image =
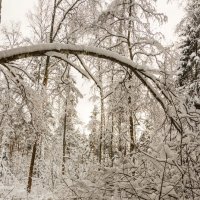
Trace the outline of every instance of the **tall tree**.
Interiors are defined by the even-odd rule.
[[[38,0],[38,5],[37,5],[35,13],[31,13],[29,16],[31,22],[31,26],[36,37],[32,39],[38,42],[47,42],[51,43],[58,42],[72,43],[76,41],[70,38],[75,37],[75,33],[78,27],[74,30],[73,26],[77,19],[76,11],[79,7],[85,0],[74,0],[70,2],[67,2],[63,0],[56,0],[52,1],[48,0]],[[51,59],[51,57],[47,55],[46,60],[42,59],[40,60],[36,59],[34,65],[36,64],[39,69],[37,73],[39,73],[37,77],[38,79],[39,87],[42,93],[48,94],[48,83],[50,82],[50,77],[52,72],[55,74],[51,77],[55,77],[51,81],[56,87],[58,82],[53,80],[58,76],[62,79],[65,74],[67,66],[61,62],[55,62],[55,59]],[[32,179],[36,155],[40,153],[42,146],[37,142],[35,142],[33,147],[32,160],[31,158],[29,177],[28,186],[27,186],[29,193],[31,190]],[[63,161],[65,163],[66,131],[66,122],[67,112],[63,122],[64,123],[63,142]],[[58,70],[52,69],[55,65],[59,65],[64,69]],[[43,106],[46,107],[51,99],[46,98],[46,101]],[[69,103],[65,103],[63,109],[67,111],[66,107]],[[37,140],[42,140],[42,134],[41,137],[37,137]],[[73,31],[74,37],[69,33]],[[49,123],[46,120],[47,128]],[[63,164],[63,175],[64,173],[64,163]],[[65,81],[63,81],[66,77],[62,80],[65,85]],[[64,26],[65,23],[68,26]],[[45,116],[45,110],[43,110]],[[67,98],[66,102],[69,100]]]
[[[149,65],[155,62],[159,68],[160,66],[158,63],[158,57],[165,54],[165,50],[160,46],[159,39],[163,36],[158,32],[154,32],[150,22],[152,19],[156,23],[163,23],[165,20],[165,16],[161,14],[156,11],[155,5],[152,1],[128,0],[123,0],[117,1],[113,0],[109,5],[105,11],[99,16],[98,23],[93,26],[97,27],[101,30],[103,30],[99,33],[99,37],[96,41],[96,45],[114,50],[122,54],[127,56],[136,63],[140,65],[144,63],[148,63]],[[136,116],[141,110],[138,109],[138,104],[133,102],[136,102],[134,98],[138,98],[138,94],[141,94],[141,99],[144,98],[143,94],[138,90],[143,90],[141,84],[143,80],[142,76],[136,72],[136,74],[130,70],[124,70],[125,77],[124,79],[125,85],[124,83],[127,98],[126,107],[129,116],[127,119],[127,123],[129,127],[129,151],[132,152],[136,145],[136,127],[137,121]]]

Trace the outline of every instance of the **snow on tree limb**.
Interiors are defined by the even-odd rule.
[[[47,52],[52,51],[63,53],[73,54],[77,54],[90,55],[90,56],[102,58],[107,59],[125,66],[129,68],[134,71],[136,70],[139,71],[147,71],[150,69],[147,67],[143,67],[138,65],[134,63],[129,59],[126,58],[126,57],[114,52],[99,48],[95,47],[91,47],[80,45],[58,44],[60,43],[48,43],[46,44],[41,44],[29,46],[20,47],[8,50],[1,51],[0,54],[0,63],[4,63],[12,61],[23,58],[35,56],[44,56]]]
[[[88,55],[109,60],[119,64],[125,66],[130,69],[134,72],[138,71],[139,72],[145,72],[145,76],[149,77],[148,78],[153,76],[154,75],[149,72],[150,71],[149,67],[136,64],[132,61],[124,56],[114,52],[96,47],[90,47],[81,45],[58,44],[60,43],[49,43],[45,44],[41,44],[35,45],[16,48],[8,50],[0,51],[0,63],[5,63],[16,60],[29,57],[38,56],[43,56],[47,55],[48,52],[53,52],[69,54],[74,54],[78,55],[80,54],[84,55]],[[59,54],[59,58],[61,58],[61,54]]]
[[[29,46],[20,47],[2,51],[0,53],[0,63],[5,63],[16,60],[29,57],[39,56],[43,56],[47,55],[48,52],[53,52],[69,54],[76,54],[89,55],[95,57],[106,59],[127,67],[128,68],[132,70],[133,72],[137,72],[137,74],[142,81],[146,86],[150,84],[150,83],[146,81],[144,77],[142,78],[141,79],[142,75],[140,72],[145,72],[145,75],[149,74],[149,77],[152,77],[152,74],[149,73],[149,68],[145,66],[140,66],[136,64],[132,61],[124,56],[114,52],[96,47],[91,47],[80,45],[82,46],[76,45],[63,44],[55,43],[49,43],[45,44],[41,44]],[[163,100],[161,96],[157,93],[155,94],[154,90],[150,88],[152,88],[152,86],[148,86],[148,89],[153,90],[150,92],[153,92],[155,97],[159,99],[162,103],[164,101]]]
[[[60,59],[62,54],[88,55],[94,57],[106,59],[119,64],[128,68],[131,69],[144,85],[149,89],[152,94],[160,104],[164,110],[168,112],[168,108],[166,100],[169,101],[168,97],[161,97],[162,92],[162,88],[156,84],[157,85],[153,85],[150,81],[154,75],[148,71],[151,70],[147,67],[138,65],[131,60],[120,54],[107,50],[96,47],[85,46],[81,45],[74,45],[54,43],[48,43],[44,44],[41,44],[29,46],[14,48],[15,49],[5,50],[0,52],[0,64],[6,63],[15,60],[29,57],[50,55],[47,52],[54,52],[55,57],[55,52],[59,53],[59,57]],[[170,116],[170,113],[167,113],[175,126],[180,132],[180,128],[174,118]]]

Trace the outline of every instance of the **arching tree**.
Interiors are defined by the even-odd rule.
[[[2,66],[16,60],[33,56],[50,56],[55,57],[62,60],[66,62],[80,72],[85,76],[89,78],[90,77],[94,79],[92,73],[72,62],[67,58],[66,54],[84,55],[89,56],[106,59],[124,66],[139,75],[140,79],[145,86],[159,103],[163,109],[167,117],[170,121],[172,125],[170,129],[173,130],[173,137],[177,138],[177,142],[176,147],[178,149],[178,161],[175,161],[175,165],[171,164],[169,160],[161,160],[165,157],[162,156],[167,156],[166,159],[170,158],[174,158],[175,154],[171,154],[168,146],[164,146],[161,151],[162,155],[156,162],[164,162],[165,164],[164,171],[166,167],[166,164],[169,168],[173,166],[178,170],[180,169],[184,170],[184,166],[188,164],[187,156],[188,148],[193,148],[195,147],[190,145],[182,146],[184,138],[185,130],[187,130],[187,123],[185,123],[187,119],[198,119],[198,115],[188,113],[186,117],[184,112],[189,112],[185,110],[183,106],[178,100],[175,92],[169,89],[166,84],[154,76],[154,72],[149,72],[149,68],[144,65],[142,66],[136,64],[131,60],[117,53],[95,47],[80,46],[76,45],[52,44],[43,44],[21,47],[3,51],[0,52],[0,63]],[[187,180],[191,182],[190,175],[190,171],[185,174]],[[163,184],[161,181],[160,192],[158,196],[162,195],[163,188]],[[192,189],[197,183],[196,179],[192,181]],[[150,166],[149,171],[151,168],[157,177],[159,172],[154,170]],[[194,190],[189,188],[188,189],[188,195]],[[141,152],[141,155],[151,156],[151,155]],[[196,163],[197,157],[195,157],[194,163]],[[169,186],[174,190],[175,186]],[[196,145],[197,144],[194,140],[193,144]],[[145,170],[145,168],[141,168],[141,170]],[[140,178],[140,171],[138,175]],[[178,182],[180,185],[181,183],[179,180]],[[185,117],[179,118],[184,115]],[[180,175],[180,180],[182,179]],[[196,195],[193,193],[194,197]],[[190,123],[189,120],[187,122]],[[180,140],[178,139],[180,136]]]
[[[200,139],[199,114],[193,107],[189,107],[180,95],[185,96],[176,88],[174,75],[169,68],[174,64],[169,49],[162,46],[159,41],[161,35],[151,29],[150,22],[161,22],[165,20],[164,16],[156,12],[151,0],[114,0],[109,4],[88,0],[72,0],[68,1],[56,0],[52,1],[40,0],[44,7],[43,12],[49,6],[43,2],[49,2],[52,10],[50,24],[46,20],[43,33],[36,31],[38,44],[7,49],[0,52],[0,79],[3,80],[0,88],[2,92],[0,102],[1,129],[6,136],[2,138],[3,154],[7,155],[9,151],[13,153],[13,134],[8,127],[14,129],[17,136],[16,143],[23,148],[23,140],[32,139],[32,155],[27,151],[27,157],[30,164],[28,176],[29,180],[27,190],[31,192],[32,178],[50,191],[59,199],[150,199],[198,199],[200,195],[199,178],[199,144]],[[92,119],[90,124],[92,133],[89,137],[81,135],[73,124],[77,124],[75,116],[75,104],[80,93],[75,84],[77,78],[70,75],[69,71],[79,73],[87,79],[92,79],[99,89],[101,98],[99,102],[100,114],[94,109]],[[139,142],[134,140],[134,126],[137,121],[137,111],[144,119],[141,126],[142,136]],[[41,152],[42,163],[36,172],[34,172],[34,155],[37,151],[38,145],[43,140]],[[94,11],[88,16],[84,8],[88,6]],[[41,24],[46,16],[41,12],[43,20],[38,19]],[[9,106],[6,102],[6,97],[10,97]],[[91,152],[96,159],[90,160]],[[96,5],[102,5],[102,9]],[[9,149],[7,143],[11,144]],[[26,130],[21,128],[25,126]],[[41,26],[39,30],[43,30]]]

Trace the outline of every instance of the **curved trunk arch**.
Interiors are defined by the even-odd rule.
[[[170,97],[166,93],[165,89],[159,82],[155,76],[148,71],[153,71],[145,66],[140,66],[124,56],[114,52],[96,47],[93,47],[81,45],[74,45],[55,43],[47,43],[45,44],[40,44],[34,45],[15,48],[7,50],[0,51],[0,64],[6,63],[20,59],[29,57],[46,56],[52,56],[65,61],[68,62],[66,58],[65,60],[64,54],[86,55],[98,58],[106,59],[119,64],[128,68],[133,71],[133,72],[147,88],[152,94],[160,104],[169,117],[171,121],[175,127],[178,131],[178,132],[182,132],[182,128],[181,126],[174,117],[169,114],[168,109],[168,105],[171,101]],[[89,72],[84,73],[84,69],[79,71],[84,75]]]

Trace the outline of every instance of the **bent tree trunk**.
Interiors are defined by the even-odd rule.
[[[89,55],[93,57],[103,58],[119,64],[131,70],[135,75],[146,87],[151,93],[155,99],[156,99],[167,115],[172,124],[180,134],[183,132],[182,126],[177,119],[177,117],[170,114],[169,110],[169,106],[172,105],[171,97],[166,92],[166,88],[159,79],[155,77],[155,76],[149,69],[146,65],[141,66],[133,62],[132,60],[128,59],[124,56],[114,52],[107,50],[95,47],[84,46],[76,45],[69,45],[54,43],[47,44],[43,44],[21,47],[15,48],[8,50],[0,51],[0,64],[8,63],[9,62],[23,58],[39,56],[48,56],[46,55],[54,56],[59,59],[67,62],[66,54],[85,55]],[[83,71],[80,67],[78,71],[84,75]],[[58,52],[61,54],[54,54]]]

